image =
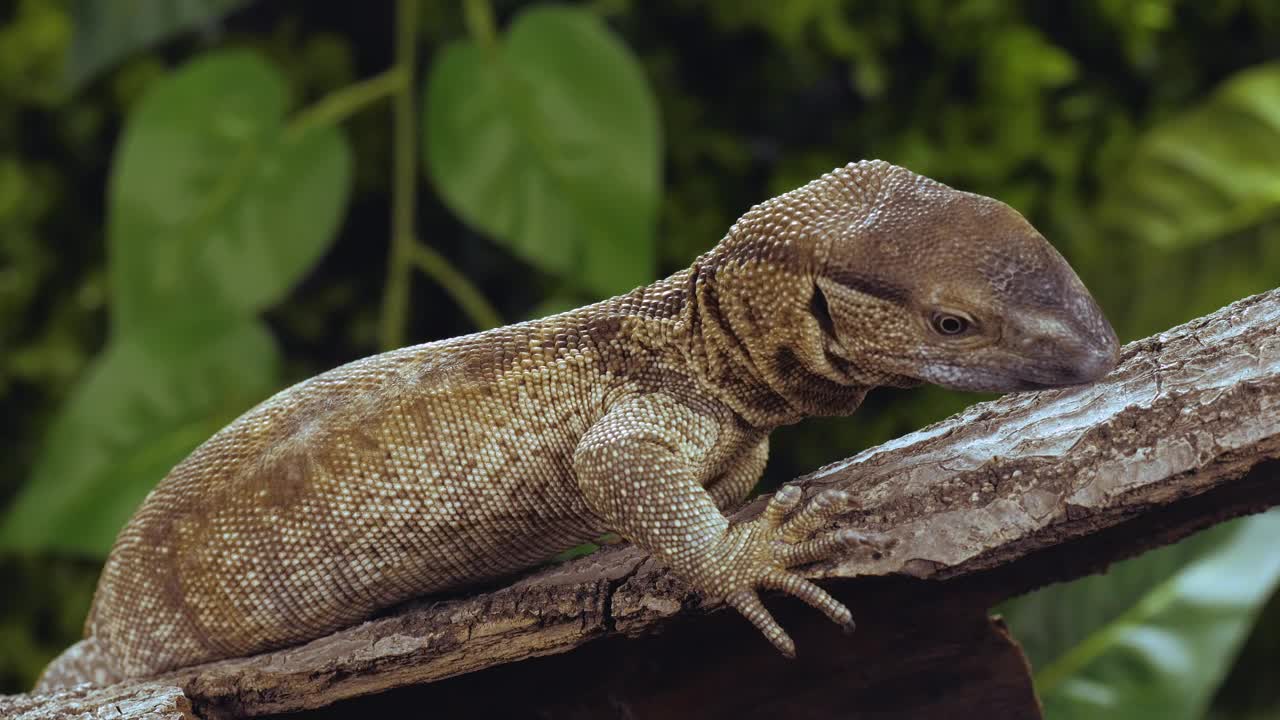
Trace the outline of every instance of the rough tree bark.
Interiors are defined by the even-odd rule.
[[[1120,368],[1095,386],[1004,397],[796,480],[808,496],[828,486],[850,489],[860,507],[838,521],[841,526],[885,532],[900,542],[887,558],[813,566],[808,572],[848,603],[863,626],[850,638],[837,633],[819,614],[781,597],[767,601],[798,642],[799,660],[785,661],[740,617],[705,606],[657,565],[633,548],[614,547],[472,596],[413,603],[378,619],[296,648],[179,671],[145,683],[0,699],[0,716],[32,720],[67,716],[205,718],[280,713],[339,704],[311,715],[335,717],[401,707],[430,709],[430,715],[578,717],[773,717],[920,718],[960,716],[1040,717],[1024,658],[1000,622],[987,616],[994,603],[1048,583],[1074,578],[1220,521],[1280,504],[1280,289],[1238,302],[1211,315],[1125,347]],[[760,511],[760,500],[737,513],[744,518]]]

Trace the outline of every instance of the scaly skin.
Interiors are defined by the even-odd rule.
[[[932,382],[963,389],[1009,391],[1089,382],[1114,367],[1116,334],[1069,266],[1018,213],[994,200],[954,190],[884,162],[855,163],[754,208],[689,269],[622,296],[549,318],[390,352],[345,365],[287,389],[251,410],[197,449],[157,486],[119,536],[100,580],[84,639],[53,663],[42,678],[41,688],[154,675],[174,668],[298,644],[352,624],[405,599],[498,578],[535,566],[557,552],[611,530],[651,552],[700,592],[735,606],[785,654],[795,647],[758,600],[758,589],[775,589],[800,597],[843,626],[852,623],[848,609],[788,568],[877,543],[852,532],[813,536],[849,499],[838,493],[822,495],[799,510],[799,490],[784,487],[761,517],[732,527],[720,510],[743,500],[764,469],[769,431],[809,416],[852,414],[870,388]]]

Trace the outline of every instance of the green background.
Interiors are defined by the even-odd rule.
[[[0,526],[0,692],[25,690],[46,661],[78,636],[102,558],[120,524],[169,466],[220,426],[273,391],[335,365],[392,346],[446,337],[590,302],[678,269],[712,245],[745,208],[855,159],[877,157],[1016,206],[1068,257],[1128,342],[1280,284],[1280,7],[1272,0],[1081,0],[1077,2],[756,0],[548,3],[425,0],[352,4],[275,0],[12,0],[0,4]],[[1272,513],[1222,526],[1079,582],[1047,589],[1002,608],[1032,661],[1049,717],[1280,718],[1280,515]],[[856,418],[809,421],[777,432],[766,487],[948,415],[981,397],[927,389],[874,393]]]

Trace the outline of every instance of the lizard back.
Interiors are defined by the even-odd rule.
[[[482,582],[537,565],[556,552],[603,533],[573,481],[572,454],[581,435],[607,407],[610,394],[624,390],[625,366],[641,362],[639,349],[610,346],[623,322],[664,322],[682,305],[681,282],[673,278],[609,301],[548,318],[458,338],[396,350],[347,364],[288,388],[254,408],[207,441],[168,474],[121,533],[107,561],[86,627],[124,676],[150,675],[170,668],[296,644],[366,619],[378,610],[416,596]]]

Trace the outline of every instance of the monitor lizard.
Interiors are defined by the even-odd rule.
[[[770,430],[811,416],[852,414],[871,388],[930,382],[957,389],[1008,392],[1092,382],[1115,366],[1118,342],[1114,331],[1071,267],[1019,213],[997,200],[963,192],[883,161],[859,161],[749,209],[713,248],[676,274],[612,299],[546,318],[379,354],[323,373],[268,398],[197,448],[157,485],[119,535],[101,575],[82,640],[49,665],[38,686],[47,689],[85,681],[100,684],[297,644],[351,625],[405,599],[474,585],[537,566],[554,554],[611,530],[651,553],[705,597],[735,607],[787,656],[795,645],[761,603],[757,591],[768,588],[799,597],[844,627],[853,625],[849,610],[793,568],[860,549],[882,550],[881,538],[822,528],[852,500],[842,491],[825,491],[801,506],[801,490],[785,485],[756,519],[731,525],[722,511],[745,499],[765,468]]]

